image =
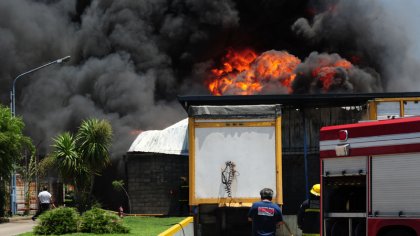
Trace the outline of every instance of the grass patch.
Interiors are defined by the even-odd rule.
[[[130,233],[126,234],[103,234],[109,236],[130,236],[134,235],[139,236],[139,235],[144,236],[155,236],[162,232],[171,227],[176,223],[182,221],[186,217],[140,217],[128,216],[123,218],[124,225],[128,226],[130,229]],[[97,235],[99,234],[85,233],[74,233],[72,234],[66,234],[64,235],[78,236]],[[32,232],[28,233],[21,234],[18,236],[35,236]]]

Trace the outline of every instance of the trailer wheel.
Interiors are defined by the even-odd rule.
[[[383,236],[412,236],[416,236],[416,233],[409,229],[403,229],[399,228],[395,229],[395,228],[386,231],[378,235]]]

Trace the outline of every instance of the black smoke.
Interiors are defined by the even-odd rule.
[[[293,23],[292,30],[307,42],[309,47],[319,52],[337,53],[342,57],[349,60],[367,73],[372,73],[371,83],[380,73],[381,83],[377,88],[381,87],[386,91],[418,91],[417,69],[419,65],[419,59],[412,56],[418,54],[418,50],[413,53],[413,46],[419,35],[413,29],[418,28],[413,21],[420,7],[415,1],[409,1],[395,9],[393,1],[368,1],[358,0],[352,1],[330,0],[310,2],[314,13],[312,17],[301,17]],[[368,92],[372,91],[372,87],[363,90]]]
[[[82,119],[90,117],[105,118],[111,121],[115,131],[113,151],[115,157],[125,153],[135,136],[131,134],[133,130],[161,129],[183,118],[186,114],[176,100],[176,95],[197,94],[210,95],[203,83],[210,69],[224,56],[227,48],[252,48],[261,53],[270,50],[285,50],[298,57],[303,61],[314,51],[331,54],[337,53],[345,59],[358,58],[358,67],[364,70],[377,71],[389,84],[396,73],[406,69],[397,58],[391,58],[390,54],[405,52],[403,36],[396,38],[393,30],[387,28],[387,21],[380,6],[362,1],[335,1],[336,11],[328,11],[331,2],[300,0],[266,0],[262,1],[240,0],[146,0],[142,1],[122,0],[5,0],[0,2],[0,102],[9,105],[9,93],[14,78],[21,73],[55,59],[68,55],[72,57],[70,62],[62,66],[55,65],[38,71],[19,80],[16,85],[16,113],[24,117],[29,135],[47,153],[52,137],[65,130],[75,130]],[[389,62],[395,63],[391,70]]]
[[[52,60],[68,55],[72,56],[71,62],[62,66],[55,65],[39,71],[19,80],[16,87],[17,114],[23,116],[27,124],[27,131],[46,151],[53,137],[59,132],[76,129],[81,120],[90,117],[105,118],[111,120],[115,133],[113,152],[118,156],[125,153],[135,136],[132,131],[162,128],[185,117],[185,113],[176,100],[176,96],[189,91],[193,88],[195,93],[207,93],[200,80],[191,77],[195,62],[208,60],[213,55],[211,45],[219,40],[217,36],[227,30],[238,26],[239,22],[238,12],[233,2],[227,1],[113,1],[109,0],[93,1],[42,1],[16,0],[18,1],[0,1],[0,50],[2,57],[0,74],[1,92],[1,101],[5,104],[9,103],[9,90],[16,75]]]
[[[370,68],[366,68],[362,69],[357,66],[353,66],[348,67],[338,66],[337,63],[344,60],[340,55],[333,53],[334,54],[312,52],[302,63],[298,65],[295,71],[296,77],[292,84],[292,91],[296,94],[301,94],[338,93],[365,93],[382,92],[383,90],[380,76],[377,72]],[[328,77],[328,74],[332,75],[331,84],[326,84],[322,80],[322,78]],[[318,70],[320,72],[313,73]]]

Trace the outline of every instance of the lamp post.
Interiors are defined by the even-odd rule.
[[[62,58],[52,61],[40,66],[23,73],[19,75],[13,80],[12,89],[10,92],[11,103],[10,104],[11,112],[13,118],[16,115],[15,98],[15,89],[16,81],[26,75],[34,72],[51,65],[56,64],[60,64],[67,61],[72,57],[68,56],[67,56]],[[16,174],[13,172],[11,180],[11,211],[12,215],[16,214],[17,213],[16,192]]]
[[[70,56],[65,56],[67,57],[64,57],[40,66],[36,68],[30,70],[19,75],[14,79],[12,89],[10,95],[11,93],[11,108],[12,116],[15,116],[16,109],[15,106],[15,87],[16,81],[26,75],[34,72],[48,66],[55,64],[60,64],[69,60],[70,58]]]

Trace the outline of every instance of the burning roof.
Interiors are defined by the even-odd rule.
[[[370,70],[364,70],[354,65],[347,60],[342,58],[337,54],[330,54],[324,53],[320,54],[316,52],[312,53],[302,62],[299,58],[284,51],[269,50],[258,56],[253,50],[248,49],[240,51],[235,51],[229,50],[222,62],[222,66],[211,70],[212,74],[208,80],[208,87],[210,92],[214,95],[241,95],[264,94],[290,94],[327,93],[382,92],[382,87],[380,79],[377,73]]]

